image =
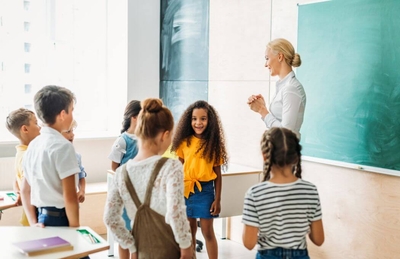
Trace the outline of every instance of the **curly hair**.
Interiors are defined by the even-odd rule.
[[[212,106],[205,101],[200,100],[190,105],[185,111],[181,117],[175,131],[174,138],[172,142],[171,150],[176,151],[183,141],[187,140],[187,146],[190,146],[190,138],[195,133],[191,123],[192,121],[192,114],[194,109],[202,109],[206,110],[208,118],[208,123],[206,128],[202,134],[202,139],[201,144],[196,152],[197,153],[201,152],[201,157],[206,159],[208,162],[217,161],[223,161],[223,165],[226,166],[228,161],[228,157],[225,144],[225,140],[223,128],[217,112]]]
[[[261,150],[263,155],[265,159],[263,169],[264,178],[263,181],[268,181],[270,178],[270,174],[272,165],[276,165],[280,167],[291,165],[293,166],[293,172],[297,178],[301,178],[301,146],[297,137],[295,133],[288,129],[284,128],[272,128],[269,130],[265,131],[262,137],[261,142]]]

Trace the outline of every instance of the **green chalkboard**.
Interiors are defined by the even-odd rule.
[[[298,52],[301,56],[303,63],[297,70],[297,75],[307,94],[307,103],[304,123],[301,130],[303,150],[303,155],[313,157],[354,164],[400,171],[400,0],[342,0],[303,5],[299,5],[298,38]]]

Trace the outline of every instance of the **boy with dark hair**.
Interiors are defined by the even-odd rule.
[[[22,190],[21,194],[24,208],[31,226],[62,226],[79,227],[79,208],[76,190],[77,182],[77,173],[80,172],[77,161],[74,148],[70,142],[62,136],[61,131],[68,130],[73,120],[73,113],[75,99],[74,94],[69,90],[63,87],[50,85],[44,87],[35,94],[34,101],[35,109],[38,116],[44,124],[41,130],[41,134],[31,142],[26,152],[23,164],[23,168],[25,173],[25,177],[22,183]],[[38,214],[36,214],[35,205],[37,209]]]
[[[30,142],[36,137],[40,134],[40,127],[38,124],[35,114],[30,110],[24,108],[20,108],[11,112],[7,117],[5,125],[9,132],[19,139],[20,143],[16,146],[15,167],[16,179],[14,183],[14,192],[18,195],[16,204],[21,206],[21,198],[20,194],[21,184],[24,174],[22,168],[22,160]],[[23,210],[20,222],[24,226],[29,226],[29,223],[27,219],[26,215]]]

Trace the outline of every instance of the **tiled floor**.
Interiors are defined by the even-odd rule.
[[[240,259],[255,258],[256,250],[249,251],[240,243],[234,241],[228,240],[223,240],[217,235],[218,244],[219,248],[219,259]],[[101,252],[94,254],[90,255],[90,259],[103,259],[108,258],[108,251],[103,251],[105,252]],[[197,254],[197,259],[208,259],[208,258],[205,246],[204,246],[202,251]],[[118,250],[117,245],[115,245],[115,253],[114,258],[119,258],[117,254]],[[204,241],[202,236],[198,231],[197,239]]]

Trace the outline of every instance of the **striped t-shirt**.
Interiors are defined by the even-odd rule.
[[[259,246],[259,250],[271,249],[279,247],[290,249],[304,249],[307,247],[306,242],[306,236],[309,232],[311,222],[322,218],[321,210],[318,192],[315,184],[299,179],[293,183],[283,184],[279,184],[268,182],[263,182],[251,187],[247,192],[245,196],[242,222],[247,225],[259,228],[258,242]]]

